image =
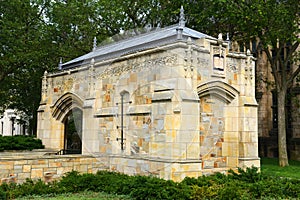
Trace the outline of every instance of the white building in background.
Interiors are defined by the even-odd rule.
[[[0,115],[0,134],[3,136],[23,135],[25,135],[26,131],[26,126],[20,122],[21,117],[19,116],[15,110],[11,109],[7,109],[4,113]]]

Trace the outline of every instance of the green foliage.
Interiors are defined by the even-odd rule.
[[[254,166],[251,168],[246,168],[246,170],[244,170],[240,168],[238,168],[238,173],[234,172],[231,168],[229,171],[229,174],[231,174],[231,178],[247,182],[254,183],[261,180],[262,179],[261,174],[262,173],[258,173],[259,170],[260,169]]]
[[[24,150],[43,149],[44,147],[44,145],[43,145],[41,140],[33,137],[31,136],[16,135],[14,136],[0,136],[0,151],[9,150]]]
[[[25,113],[30,123],[29,127],[30,131],[35,128],[36,111],[39,105],[41,89],[41,77],[45,70],[52,71],[53,68],[49,62],[49,54],[51,49],[45,35],[46,27],[43,17],[43,12],[48,5],[47,1],[46,1],[39,5],[33,4],[31,0],[11,0],[9,1],[0,1],[0,8],[1,12],[0,19],[0,53],[1,57],[0,62],[0,103],[1,107],[7,107],[14,108]]]
[[[191,186],[193,189],[191,193],[191,198],[194,199],[263,199],[270,198],[275,199],[294,198],[298,198],[300,194],[299,183],[300,185],[300,180],[293,179],[281,178],[270,176],[266,176],[258,172],[258,169],[254,167],[243,170],[239,168],[237,173],[232,170],[229,171],[229,175],[222,175],[218,174],[206,177],[192,178],[187,178],[182,181]]]
[[[1,187],[0,190],[0,200],[6,200],[6,193]]]
[[[192,187],[191,198],[192,199],[197,200],[208,199],[212,199],[217,198],[218,194],[219,185],[208,186],[204,186],[200,187],[196,185],[194,185],[190,187]]]
[[[6,194],[9,199],[13,199],[17,197],[36,195],[55,194],[56,194],[59,189],[57,186],[56,182],[47,184],[41,180],[33,181],[30,179],[26,179],[26,182],[25,182],[21,184],[14,184],[16,183],[6,184],[6,183],[1,185],[1,189],[6,192]]]
[[[2,184],[0,187],[0,198],[1,196],[11,199],[24,196],[54,196],[60,194],[80,193],[89,191],[92,192],[119,195],[124,195],[128,196],[132,199],[193,199],[197,200],[204,199],[289,199],[294,198],[296,199],[300,197],[300,180],[296,179],[292,179],[269,176],[265,176],[260,173],[257,168],[253,167],[244,170],[240,169],[236,172],[230,170],[229,175],[219,173],[209,176],[203,176],[196,178],[187,177],[181,183],[149,176],[131,176],[115,172],[104,171],[100,171],[95,174],[81,174],[76,171],[72,171],[65,174],[60,181],[46,184],[40,180],[36,181],[28,180],[22,184]]]
[[[130,196],[131,196],[135,199],[141,200],[144,199],[187,199],[189,196],[190,191],[188,187],[185,187],[185,185],[176,183],[172,181],[168,181],[154,177],[137,176],[134,180],[133,186],[133,190],[130,192]]]
[[[97,185],[97,178],[95,175],[91,174],[80,174],[76,171],[72,171],[67,173],[66,174],[58,184],[59,189],[59,193],[79,192],[82,191],[88,190],[92,191],[96,191]]]
[[[129,194],[133,187],[133,181],[134,177],[119,173],[115,172],[114,172],[101,171],[97,172],[96,176],[100,183],[99,184],[97,190],[103,192],[115,194]]]
[[[75,193],[66,193],[54,195],[53,194],[37,195],[31,195],[23,197],[17,198],[15,199],[18,200],[34,200],[32,199],[44,200],[88,200],[86,199],[93,200],[133,200],[127,195],[119,195],[95,192],[87,191],[83,191],[85,192]]]

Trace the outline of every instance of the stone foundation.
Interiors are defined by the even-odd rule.
[[[204,165],[201,160],[177,160],[155,159],[149,159],[133,156],[114,156],[66,155],[51,155],[51,153],[42,154],[43,152],[25,152],[19,153],[1,154],[0,165],[1,171],[0,173],[1,183],[12,183],[10,182],[20,183],[24,182],[28,178],[33,180],[37,180],[41,179],[42,181],[49,182],[60,179],[66,172],[77,171],[81,173],[96,173],[97,171],[106,170],[119,172],[131,175],[150,175],[169,180],[180,181],[184,179],[184,177],[197,177],[203,175],[209,175],[218,172],[225,173],[230,169],[225,167],[221,168],[208,167]]]
[[[1,170],[0,173],[1,183],[9,183],[11,182],[20,183],[24,182],[27,178],[34,180],[40,179],[47,182],[60,179],[65,173],[73,170],[82,173],[95,173],[99,170],[105,170],[110,169],[95,157],[79,155],[52,155],[42,156],[29,154],[21,156],[17,156],[12,154],[11,156],[1,157],[0,162],[0,166]]]

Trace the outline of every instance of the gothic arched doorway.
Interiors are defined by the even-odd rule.
[[[66,117],[65,116],[64,125],[65,129],[64,130],[64,154],[81,154],[82,152],[82,111],[78,108],[72,108],[74,109],[70,110]]]

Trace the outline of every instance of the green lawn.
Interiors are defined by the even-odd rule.
[[[21,198],[17,198],[17,200],[29,200],[33,199],[44,200],[129,200],[130,198],[130,197],[122,195],[116,195],[101,193],[99,193],[87,191],[85,192],[70,194],[61,194],[53,196],[53,195],[34,196],[29,196]]]
[[[292,178],[300,179],[300,161],[289,161],[289,166],[285,167],[279,167],[278,164],[278,159],[274,158],[262,158],[261,161],[261,172],[264,174],[272,176],[276,176]]]

